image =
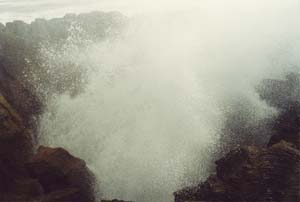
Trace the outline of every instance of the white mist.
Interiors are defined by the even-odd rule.
[[[300,64],[296,53],[299,49],[299,16],[296,0],[280,4],[276,1],[247,1],[243,4],[237,1],[231,1],[227,4],[223,1],[204,1],[198,12],[182,12],[177,10],[172,12],[133,17],[129,26],[123,34],[100,43],[90,44],[85,49],[65,50],[64,54],[69,53],[71,59],[77,60],[79,66],[88,72],[88,83],[84,92],[72,98],[67,95],[59,95],[48,100],[48,108],[41,121],[41,143],[53,146],[61,146],[67,148],[72,153],[86,160],[100,182],[100,188],[104,198],[117,198],[142,202],[163,202],[172,201],[172,193],[183,186],[207,177],[209,168],[212,163],[212,157],[218,147],[220,134],[225,118],[224,113],[239,99],[246,99],[254,114],[253,121],[258,121],[272,114],[273,110],[260,100],[254,88],[262,78],[279,76],[290,69],[289,63]],[[50,56],[48,66],[54,60]]]

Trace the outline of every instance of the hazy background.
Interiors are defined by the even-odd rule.
[[[120,11],[125,14],[129,15],[144,14],[147,12],[162,12],[189,11],[205,12],[208,7],[213,8],[216,10],[231,9],[235,11],[259,13],[263,11],[268,12],[287,12],[288,9],[298,10],[299,13],[300,2],[296,0],[286,0],[283,2],[279,0],[269,0],[253,1],[245,0],[243,1],[233,0],[160,0],[0,0],[0,22],[5,22],[17,19],[29,21],[33,20],[35,18],[50,18],[62,16],[70,12],[76,12],[76,13],[96,10],[107,11]]]
[[[194,9],[201,5],[200,1],[194,0],[172,0],[174,1],[168,0],[155,1],[145,0],[0,0],[0,21],[5,22],[17,19],[21,19],[23,20],[30,21],[37,17],[50,18],[62,16],[70,12],[76,12],[74,13],[93,11],[93,10],[110,11],[120,11],[123,13],[128,15],[139,14],[146,12],[161,12],[166,10],[171,11],[187,9]]]
[[[267,117],[273,116],[276,112],[258,97],[254,87],[264,78],[282,78],[287,71],[299,71],[300,31],[299,0],[172,0],[122,0],[95,1],[91,0],[49,1],[35,0],[37,1],[0,1],[0,21],[4,22],[14,19],[21,19],[29,21],[37,17],[49,18],[62,16],[66,13],[96,10],[107,11],[116,10],[131,16],[129,25],[123,33],[98,43],[91,43],[75,48],[74,40],[85,41],[84,36],[66,41],[59,50],[49,44],[41,49],[41,54],[50,72],[59,60],[70,60],[89,73],[87,77],[88,85],[83,93],[74,98],[64,95],[54,96],[47,101],[47,110],[41,121],[41,143],[65,147],[74,154],[85,159],[99,180],[102,194],[106,198],[118,198],[140,202],[172,202],[172,193],[183,186],[206,178],[215,153],[220,143],[220,133],[226,120],[226,114],[239,109],[246,112],[250,122],[259,122]],[[73,29],[72,36],[76,36],[77,29]],[[57,74],[64,70],[57,68]]]

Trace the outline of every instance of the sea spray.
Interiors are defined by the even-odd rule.
[[[123,33],[101,42],[93,42],[83,49],[81,47],[69,52],[75,58],[82,58],[77,66],[87,71],[87,83],[82,92],[72,97],[67,94],[54,94],[47,100],[47,109],[41,120],[40,128],[41,136],[40,143],[55,146],[63,146],[79,157],[85,159],[98,178],[101,192],[105,198],[118,198],[143,202],[161,202],[172,201],[172,192],[187,184],[198,182],[206,177],[213,162],[214,155],[219,147],[220,134],[226,120],[226,114],[237,109],[247,112],[249,116],[245,116],[248,122],[257,122],[273,115],[275,111],[259,98],[254,88],[262,78],[279,77],[290,68],[285,61],[299,61],[293,56],[282,56],[282,64],[274,64],[274,57],[278,56],[278,50],[286,49],[287,45],[297,40],[298,29],[286,25],[283,30],[291,30],[291,32],[278,31],[276,16],[282,17],[280,22],[288,22],[291,16],[284,16],[285,12],[263,12],[251,13],[256,7],[245,7],[237,4],[239,10],[233,11],[231,7],[221,11],[219,7],[211,7],[203,13],[182,13],[162,14],[154,16],[142,16],[131,19],[131,23]],[[292,50],[299,50],[297,44]],[[68,73],[68,68],[62,70]],[[274,5],[274,9],[280,10]]]

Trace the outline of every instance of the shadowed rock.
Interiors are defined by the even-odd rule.
[[[31,135],[30,130],[27,129],[23,123],[23,121],[19,115],[12,107],[0,93],[0,159],[8,159],[11,161],[18,162],[22,163],[29,159],[33,152],[32,143],[32,139]]]
[[[83,201],[90,202],[95,201],[94,196],[94,177],[91,172],[87,167],[84,161],[75,157],[70,154],[65,150],[61,148],[52,148],[40,146],[38,150],[36,155],[27,163],[27,167],[32,178],[38,179],[40,183],[44,189],[46,194],[56,191],[63,190],[67,188],[73,188],[77,189],[76,194],[78,197],[77,201]]]
[[[29,160],[33,154],[33,150],[32,137],[31,131],[27,129],[23,123],[23,121],[19,115],[1,94],[0,96],[0,201],[16,201],[18,197],[21,197],[23,200],[38,196],[42,194],[43,190],[39,183],[34,179],[30,178],[24,166],[23,166],[25,162]]]
[[[11,202],[31,202],[35,201],[46,202],[91,202],[95,201],[94,194],[94,177],[83,160],[74,157],[65,150],[60,148],[54,149],[42,146],[38,149],[37,154],[33,155],[33,145],[30,131],[25,126],[21,118],[4,97],[0,95],[0,201]]]
[[[300,102],[294,102],[294,104],[289,106],[286,110],[281,112],[279,116],[274,125],[273,129],[275,134],[272,136],[267,146],[271,146],[281,141],[282,140],[284,140],[290,143],[299,150],[300,148]]]

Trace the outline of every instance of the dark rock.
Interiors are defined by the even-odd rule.
[[[266,79],[257,87],[257,91],[262,99],[266,100],[271,106],[281,109],[285,109],[289,107],[291,103],[300,101],[300,74],[298,73],[289,73],[284,80],[270,79]]]
[[[74,157],[65,150],[61,148],[52,148],[41,146],[38,150],[37,154],[33,157],[27,165],[27,167],[32,178],[38,179],[44,189],[46,193],[50,193],[54,191],[57,191],[68,188],[77,188],[80,192],[78,200],[89,202],[90,201],[94,201],[94,177],[91,172],[87,167],[84,161],[75,157]]]
[[[39,196],[43,193],[43,189],[37,180],[31,179],[26,170],[23,164],[30,159],[33,154],[33,147],[31,135],[31,131],[27,129],[23,123],[23,121],[19,115],[12,107],[2,95],[0,95],[0,201],[15,201],[19,198],[25,200]]]
[[[23,123],[22,119],[19,115],[1,94],[0,97],[0,201],[11,202],[31,202],[35,201],[48,202],[94,202],[94,177],[86,166],[84,161],[74,157],[61,148],[53,149],[45,147],[40,147],[36,155],[33,155],[33,146],[30,132]]]
[[[18,179],[15,181],[16,185],[16,189],[14,193],[14,194],[22,196],[22,195],[29,198],[34,198],[40,196],[42,196],[44,193],[43,187],[41,185],[38,180],[29,178],[25,178],[21,179]]]
[[[15,78],[11,76],[10,77],[8,72],[7,72],[5,67],[1,66],[1,61],[0,64],[0,91],[17,112],[22,119],[27,128],[34,130],[36,122],[35,121],[34,117],[35,117],[40,114],[41,114],[43,105],[41,102],[34,94],[31,90],[25,87],[20,81]]]
[[[33,152],[32,143],[32,139],[30,131],[26,129],[20,117],[17,113],[0,93],[0,160],[7,159],[14,162],[23,163],[29,159]]]
[[[101,202],[133,202],[131,201],[126,201],[114,199],[112,200],[101,200]]]
[[[91,202],[95,201],[94,194],[94,177],[88,169],[83,161],[70,155],[68,152],[62,149],[52,149],[44,147],[40,147],[37,155],[32,157],[31,161],[25,165],[8,160],[0,160],[0,201],[11,202]]]
[[[85,202],[85,200],[82,200],[82,198],[80,190],[77,188],[65,188],[67,189],[63,189],[56,191],[52,192],[38,200],[38,202]]]
[[[224,126],[221,133],[220,145],[219,146],[223,154],[228,152],[237,145],[252,146],[250,145],[265,146],[269,141],[271,136],[273,136],[275,142],[278,142],[283,138],[279,137],[279,141],[276,140],[275,134],[284,134],[277,131],[276,127],[274,127],[274,121],[277,117],[275,115],[266,117],[259,121],[256,119],[252,104],[247,97],[235,97],[226,104],[223,110],[225,117]],[[261,99],[262,99],[269,105],[277,109],[281,115],[287,111],[292,111],[290,108],[298,105],[298,110],[299,112],[300,100],[300,74],[295,72],[293,73],[289,73],[282,79],[265,79],[257,86],[256,90]],[[296,120],[294,115],[294,121],[291,120],[293,118],[289,113],[289,119],[285,118],[287,124],[290,120],[292,124]],[[220,154],[215,157],[220,159]],[[284,127],[286,131],[288,127]],[[288,133],[289,135],[293,135],[292,133]]]
[[[238,201],[251,202],[255,201],[262,202],[268,201],[277,202],[286,201],[295,202],[300,199],[299,191],[300,163],[300,151],[292,147],[292,145],[286,142],[283,141],[268,148],[250,147],[241,147],[234,150],[228,154],[228,155],[216,162],[217,166],[217,171],[216,175],[211,175],[208,180],[195,187],[189,187],[174,193],[176,202],[193,201],[197,200],[200,201]]]
[[[27,54],[31,52],[29,47],[25,46],[24,40],[18,38],[13,35],[6,32],[0,33],[0,92],[6,99],[22,119],[25,126],[29,129],[34,130],[35,126],[35,117],[39,115],[42,111],[42,104],[38,98],[32,90],[26,85],[26,81],[22,78],[24,69],[26,65],[25,59]]]
[[[196,186],[188,187],[174,193],[175,198],[175,202],[197,201],[216,202],[264,202],[268,201],[273,202],[296,202],[300,200],[300,161],[299,138],[300,134],[299,125],[300,106],[298,101],[293,100],[285,101],[286,105],[280,108],[280,113],[277,119],[273,123],[273,134],[267,146],[240,146],[232,150],[224,157],[216,161],[216,174],[212,174],[206,181],[201,183]]]
[[[295,147],[299,149],[300,149],[300,102],[293,102],[295,103],[285,110],[281,111],[279,116],[274,125],[273,129],[275,133],[271,138],[267,146],[271,146],[281,141],[282,140],[286,141],[290,143]]]

